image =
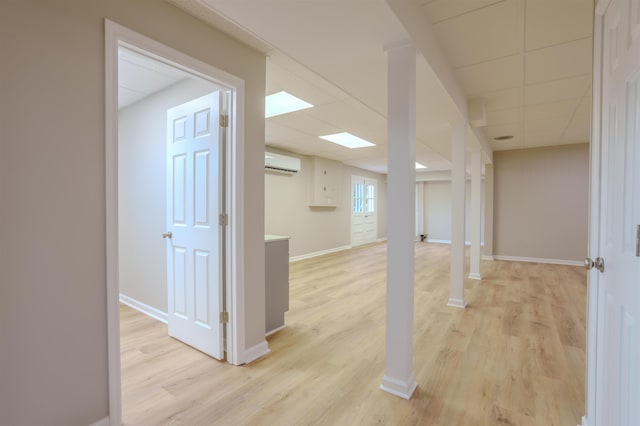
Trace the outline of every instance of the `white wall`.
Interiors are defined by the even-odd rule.
[[[450,243],[451,239],[451,208],[452,202],[451,181],[447,180],[424,181],[425,201],[425,231],[428,235],[428,241],[446,242]],[[467,181],[466,188],[466,199],[465,204],[466,208],[465,223],[465,241],[470,241],[469,229],[470,223],[471,188],[470,181]],[[484,223],[482,223],[481,233],[484,238]],[[484,208],[484,197],[482,196],[482,202]],[[484,181],[481,189],[484,191]]]
[[[584,259],[587,253],[588,222],[589,154],[588,143],[562,146],[508,151],[494,152],[494,255],[505,256],[574,261],[578,262]]]
[[[290,257],[298,256],[346,246],[350,246],[351,200],[351,176],[354,175],[376,179],[378,191],[378,238],[386,238],[387,204],[385,176],[343,164],[341,202],[337,208],[329,208],[309,207],[309,197],[311,170],[311,157],[267,147],[267,151],[283,154],[301,159],[301,171],[293,176],[272,172],[265,172],[265,232],[269,234],[290,236]]]
[[[204,95],[215,90],[215,86],[208,82],[196,79],[189,79],[133,104],[119,111],[119,243],[120,293],[166,313],[167,309],[166,250],[166,240],[160,237],[166,226],[166,119],[167,109]]]
[[[167,3],[154,0],[5,0],[0,3],[0,34],[2,57],[2,74],[0,80],[0,116],[2,132],[0,139],[0,343],[0,425],[88,425],[108,416],[105,201],[105,64],[104,39],[105,17],[244,79],[246,94],[244,168],[243,224],[245,233],[241,236],[248,261],[243,267],[247,298],[245,346],[249,347],[264,340],[264,174],[263,170],[265,57]],[[262,314],[262,322],[252,328],[253,316]]]

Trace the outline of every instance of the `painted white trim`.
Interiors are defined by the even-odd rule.
[[[105,417],[95,422],[90,424],[89,426],[109,426],[111,425],[109,417]]]
[[[427,242],[430,243],[451,244],[451,240],[435,239],[427,239]],[[465,246],[470,246],[471,244],[471,242],[469,241],[465,241]],[[482,247],[484,247],[484,243],[482,241],[481,246]]]
[[[148,316],[153,318],[166,324],[168,323],[168,314],[158,309],[139,301],[124,294],[120,293],[119,297],[119,301],[124,304]]]
[[[401,381],[397,379],[392,378],[386,375],[382,378],[382,383],[379,388],[384,391],[399,397],[409,400],[417,387],[414,374],[412,373],[408,381]]]
[[[583,261],[577,261],[557,259],[535,258],[528,257],[508,256],[498,255],[494,255],[494,260],[510,261],[514,261],[534,263],[555,264],[559,265],[576,266],[583,266]]]
[[[378,243],[382,242],[386,242],[387,240],[387,238],[385,237],[381,238],[376,239],[376,241],[374,241]]]
[[[467,305],[465,301],[460,299],[450,298],[448,301],[447,306],[464,309]]]
[[[265,334],[265,337],[267,337],[271,335],[276,333],[277,332],[286,328],[286,324],[283,324],[283,325],[272,330]]]
[[[309,253],[301,255],[290,257],[289,262],[294,262],[315,257],[333,253],[346,250],[352,249],[353,247],[349,245],[343,246],[329,249],[316,252]]]
[[[495,260],[493,255],[483,255],[482,258],[482,260],[493,261]]]
[[[231,122],[228,128],[230,149],[227,150],[228,172],[230,179],[226,179],[228,196],[227,205],[230,210],[230,224],[227,228],[227,247],[226,308],[230,315],[230,320],[227,324],[226,351],[227,361],[232,364],[241,365],[246,357],[245,347],[244,284],[244,211],[242,207],[244,166],[244,81],[211,65],[198,60],[109,20],[105,18],[105,108],[106,254],[108,349],[109,420],[112,425],[121,425],[121,381],[119,325],[118,238],[118,93],[118,47],[123,46],[201,78],[226,87],[233,92],[229,107]]]
[[[581,425],[577,425],[580,426],[588,426],[588,422],[585,416],[583,416],[581,420]]]
[[[478,274],[474,273],[470,273],[468,276],[469,279],[478,280],[482,280],[481,276],[478,272]]]
[[[243,356],[244,354],[244,364],[248,364],[265,355],[270,352],[267,341],[263,341],[258,344],[252,347],[245,350]]]

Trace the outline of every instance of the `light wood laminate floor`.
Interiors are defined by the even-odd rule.
[[[121,330],[124,424],[129,425],[183,424],[188,425],[461,425],[574,426],[584,413],[586,271],[577,267],[498,261],[481,261],[482,281],[467,280],[465,293],[469,306],[464,310],[447,307],[449,280],[449,245],[416,243],[414,367],[418,388],[409,402],[379,390],[384,368],[385,293],[386,245],[379,244],[296,262],[290,265],[290,310],[286,315],[287,328],[267,338],[272,352],[250,365],[237,367],[218,362],[168,337],[165,325],[122,305],[121,309]]]

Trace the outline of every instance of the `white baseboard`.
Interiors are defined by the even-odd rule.
[[[248,364],[265,355],[270,352],[267,341],[263,341],[258,344],[253,346],[254,347],[249,348],[244,351],[244,359],[243,363]]]
[[[120,302],[140,312],[153,318],[166,324],[168,323],[168,315],[167,313],[155,308],[137,300],[120,293],[119,298]]]
[[[581,420],[581,425],[577,425],[580,426],[588,426],[588,424],[587,420],[585,416],[583,416]]]
[[[482,260],[493,261],[494,261],[494,256],[492,255],[483,255],[481,256]]]
[[[329,249],[311,253],[290,257],[289,262],[295,262],[301,260],[315,257],[324,255],[341,251],[350,249],[353,247],[349,245],[347,246],[343,246]]]
[[[286,324],[283,324],[283,325],[272,330],[271,330],[265,334],[265,337],[267,337],[285,328],[286,328]]]
[[[450,244],[453,242],[451,240],[437,239],[427,239],[427,242],[431,243]],[[471,242],[469,241],[465,241],[465,246],[470,246],[471,244]],[[481,243],[481,247],[483,247],[485,243]]]
[[[583,266],[583,261],[577,261],[557,259],[533,258],[528,257],[506,256],[499,255],[495,255],[492,257],[496,260],[525,262],[534,263],[555,264],[559,265],[576,266]]]
[[[470,279],[476,280],[480,280],[482,279],[480,274],[470,273],[468,277]]]
[[[376,239],[376,242],[383,242],[387,241],[387,238],[385,237],[381,238]]]
[[[99,420],[89,425],[90,426],[110,426],[110,422],[109,417],[105,417],[105,418]]]
[[[466,302],[462,299],[460,299],[450,298],[447,304],[447,306],[464,309],[465,307],[466,309]]]
[[[385,375],[379,388],[384,391],[408,400],[409,400],[417,387],[417,383],[413,374],[412,374],[408,381],[404,381],[392,378]]]

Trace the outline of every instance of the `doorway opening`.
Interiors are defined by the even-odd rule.
[[[166,275],[175,276],[176,261],[167,263],[167,259],[183,249],[183,243],[170,239],[173,235],[167,226],[175,223],[168,213],[175,212],[176,199],[190,205],[188,215],[197,222],[194,228],[204,228],[203,217],[216,236],[210,251],[197,246],[187,248],[197,257],[186,263],[195,267],[187,281],[201,284],[200,291],[210,288],[212,292],[199,299],[192,297],[194,322],[207,327],[219,326],[220,354],[224,348],[227,362],[238,365],[243,363],[244,326],[242,301],[239,296],[243,294],[241,241],[237,236],[241,227],[237,209],[239,194],[236,176],[242,176],[242,134],[236,130],[242,127],[242,102],[244,91],[242,80],[163,45],[107,20],[106,25],[106,126],[105,130],[106,148],[107,287],[109,391],[110,419],[115,424],[121,423],[120,302],[124,302],[159,320],[172,322]],[[176,135],[188,125],[179,117],[168,117],[168,109],[186,105],[193,109],[189,133],[202,140],[210,133],[211,142],[181,156],[193,159],[188,169],[180,168],[175,156],[170,158],[167,146],[178,145]],[[170,169],[192,182],[171,179]],[[186,192],[176,195],[177,182]],[[201,103],[204,98],[212,105],[204,108]],[[194,202],[193,196],[200,197],[202,202]],[[183,291],[189,284],[179,283]],[[189,290],[194,293],[198,285]]]
[[[377,180],[353,175],[351,185],[351,245],[355,246],[372,243],[377,240]]]

